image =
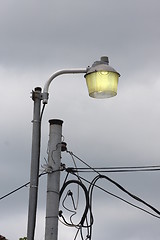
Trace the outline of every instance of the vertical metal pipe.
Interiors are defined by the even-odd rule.
[[[55,119],[49,121],[50,125],[49,146],[48,165],[48,169],[51,171],[48,171],[47,182],[47,196],[46,215],[45,236],[45,240],[57,240],[58,236],[58,222],[59,202],[59,198],[60,178],[60,174],[61,154],[61,143],[62,129],[62,125],[63,121]]]
[[[37,87],[32,93],[32,98],[34,102],[33,118],[32,141],[31,163],[30,178],[30,185],[29,200],[28,217],[27,236],[27,240],[34,240],[34,236],[36,220],[37,201],[38,193],[38,184],[39,166],[40,150],[40,146],[41,124],[40,119],[41,99],[41,88]]]

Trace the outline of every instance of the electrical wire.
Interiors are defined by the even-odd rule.
[[[93,195],[93,191],[94,187],[96,187],[124,202],[150,215],[159,219],[160,219],[160,217],[155,214],[128,201],[104,189],[97,185],[96,186],[96,182],[100,179],[105,179],[113,184],[117,187],[135,200],[140,202],[144,205],[145,205],[151,209],[159,215],[160,215],[160,211],[140,198],[126,190],[126,189],[117,182],[105,175],[100,174],[100,172],[124,172],[145,171],[155,171],[160,170],[159,166],[151,166],[129,167],[121,167],[99,168],[94,168],[92,167],[80,158],[70,151],[67,150],[67,154],[68,152],[72,158],[75,168],[66,168],[67,176],[71,173],[79,179],[76,181],[82,183],[82,180],[87,182],[89,183],[88,194],[88,199],[89,201],[87,205],[87,209],[86,214],[83,219],[83,224],[74,225],[72,221],[72,216],[76,215],[75,214],[74,212],[70,219],[71,224],[67,222],[64,216],[62,216],[63,221],[65,225],[77,227],[78,229],[74,238],[74,240],[78,237],[79,232],[82,240],[87,240],[87,239],[91,240],[92,236],[92,229],[94,220],[92,210]],[[80,176],[79,172],[95,172],[97,175],[91,182]],[[81,162],[87,166],[87,168],[77,168],[76,162],[74,158],[76,158]],[[83,233],[83,228],[87,228],[87,233],[86,238],[84,238]],[[65,200],[64,198],[63,205],[64,205]],[[89,217],[89,223],[88,220],[88,215]],[[62,215],[62,211],[61,214]]]
[[[74,240],[76,240],[77,237],[80,230],[81,229],[78,229],[75,235]]]
[[[77,185],[77,196],[76,209],[78,208],[79,200],[79,185]],[[71,155],[72,160],[76,170],[78,169],[75,161],[73,156]],[[77,172],[77,178],[79,175],[78,170]],[[78,179],[81,181],[79,177]]]
[[[80,232],[81,239],[84,240],[84,239],[87,240],[87,239],[91,240],[92,236],[93,218],[92,209],[92,205],[93,191],[94,187],[96,187],[108,194],[109,194],[132,206],[150,215],[159,219],[160,219],[160,217],[140,207],[135,205],[128,201],[116,195],[111,193],[103,188],[99,187],[101,186],[96,185],[96,182],[102,177],[101,175],[97,175],[91,182],[87,180],[79,175],[79,177],[77,177],[76,173],[74,172],[69,172],[71,173],[78,178],[78,180],[78,182],[80,178],[82,183],[82,181],[84,181],[90,184],[88,191],[89,199],[88,210],[87,214],[90,212],[90,224],[86,224],[88,225],[86,226],[83,224],[84,225],[80,225],[79,224],[78,229],[74,238],[74,240],[76,240],[77,237]],[[83,233],[83,228],[85,227],[87,227],[87,233],[86,238],[84,238]],[[74,225],[68,225],[68,223],[65,219],[64,216],[62,217],[65,225],[75,227]],[[86,215],[85,221],[87,221],[87,215]],[[67,174],[69,174],[68,171],[67,172],[66,170]],[[103,176],[104,178],[107,176]]]
[[[43,104],[43,105],[40,116],[40,123],[42,120],[42,118],[46,104]]]
[[[75,202],[74,201],[73,194],[71,190],[69,190],[66,194],[66,195],[62,202],[62,206],[65,207],[63,208],[72,213],[71,217],[70,215],[70,221],[74,226],[72,219],[73,216],[76,215],[77,212],[75,211],[76,209]],[[65,202],[68,196],[72,197],[71,198],[72,203],[73,207],[74,210],[72,210],[65,206]]]
[[[76,184],[80,186],[84,192],[86,204],[82,217],[79,223],[77,224],[69,223],[67,222],[62,214],[63,213],[61,210],[59,216],[63,218],[64,222],[69,226],[74,226],[78,227],[83,226],[88,210],[89,201],[87,188],[85,186],[81,181],[75,180],[69,180],[65,182],[62,187],[60,191],[59,197],[61,200],[61,197],[64,191],[68,185],[72,184]]]
[[[126,203],[129,205],[131,205],[131,206],[140,210],[150,215],[159,219],[160,219],[160,217],[146,210],[145,209],[138,206],[126,200],[121,197],[120,197],[117,195],[110,192],[99,186],[95,184],[94,186],[99,189],[108,194]],[[80,177],[81,179],[89,184],[91,184],[91,182],[83,177],[81,175]],[[71,174],[75,175],[74,173]]]
[[[148,165],[146,166],[124,166],[110,167],[97,167],[94,169],[101,169],[99,170],[103,169],[107,170],[122,169],[141,169],[156,168],[160,168],[160,166],[158,165]],[[80,169],[88,169],[86,168],[77,168]]]
[[[101,174],[95,169],[88,164],[83,160],[74,154],[73,152],[67,150],[65,151],[71,155],[69,156],[74,156],[76,158],[85,165],[89,168],[93,170],[93,171],[99,175]]]
[[[67,192],[65,197],[63,201],[62,202],[62,206],[68,211],[75,213],[76,212],[72,210],[65,206],[65,202],[67,198],[67,196],[70,196],[71,198],[74,210],[76,210],[76,207],[74,201],[73,194],[71,190],[67,190],[69,191]]]
[[[30,181],[17,188],[8,193],[1,197],[0,196],[0,200],[1,200],[9,196],[23,188],[28,186],[30,183]],[[39,176],[39,178],[44,175],[48,173],[46,172],[42,172],[44,173],[39,174],[38,178]],[[55,170],[57,171],[53,171],[53,172],[60,171],[62,170]]]
[[[104,167],[94,168],[92,167],[83,160],[77,156],[72,152],[67,150],[66,152],[70,154],[72,158],[74,156],[76,158],[88,167],[88,168],[76,168],[79,170],[87,170],[89,167],[91,171],[92,170],[98,174],[99,174],[100,171],[98,170],[103,170],[101,171],[106,170],[131,170],[129,171],[134,170],[132,171],[141,170],[145,170],[149,169],[150,171],[154,171],[158,170],[159,172],[160,168],[160,165],[155,165],[139,166],[134,166],[128,167],[130,166],[120,167]]]
[[[110,178],[104,175],[101,175],[97,170],[93,168],[88,164],[86,163],[81,159],[77,156],[71,152],[68,152],[75,157],[90,168],[91,169],[99,175],[99,178],[104,178],[112,183],[116,186],[121,190],[130,196],[134,199],[142,203],[153,210],[155,212],[159,215],[160,215],[160,211],[155,208],[154,207],[143,200],[135,195],[134,195],[128,191],[118,183]]]
[[[76,168],[75,170],[77,169],[79,173],[80,172],[83,172],[83,170],[86,172],[91,172],[91,170],[98,174],[99,176],[100,174],[100,172],[128,172],[145,171],[158,171],[160,170],[160,166],[158,165],[144,166],[140,166],[136,167],[138,166],[124,167],[110,167],[104,168],[106,167],[100,168],[94,168],[92,167],[83,160],[77,156],[72,152],[67,150],[66,152],[70,154],[72,158],[74,156],[76,158],[81,162],[88,167],[88,168]],[[72,168],[73,170],[75,169],[73,168]],[[89,168],[89,170],[87,169]]]
[[[160,171],[160,168],[153,168],[147,169],[149,168],[145,169],[147,168],[139,169],[120,169],[122,170],[114,169],[116,170],[111,170],[107,168],[95,168],[93,169],[98,170],[99,173],[122,173],[137,172],[151,172]],[[92,169],[84,168],[75,168],[77,169],[72,168],[73,171],[76,171],[80,173],[80,172],[84,172],[89,173],[94,171]],[[104,170],[101,170],[102,169]]]
[[[93,189],[97,180],[98,177],[99,179],[99,175],[95,177],[90,184],[88,191],[89,195],[90,202],[89,203],[91,216],[90,214],[90,222],[93,221],[93,216],[92,209],[92,203]],[[92,222],[91,226],[90,224],[89,232],[90,240],[92,236],[92,230],[93,222]]]
[[[26,183],[14,190],[8,193],[1,197],[0,196],[0,200],[1,200],[16,192],[23,188],[23,187],[27,187],[27,184],[28,186],[30,182],[28,182]]]
[[[85,220],[86,221],[86,225],[83,225],[83,228],[87,228],[87,235],[86,239],[91,239],[90,234],[91,231],[89,230],[93,224],[94,220],[93,221],[93,216],[90,205],[89,203],[88,207],[88,211],[90,216],[89,220],[90,218],[90,222],[88,224],[87,214]],[[69,153],[71,157],[74,161],[75,163],[76,161],[74,159],[75,155],[70,151],[67,150],[67,153]],[[80,182],[81,180],[81,178],[79,176],[79,172],[76,170],[74,174],[78,179]],[[68,168],[70,169],[66,169],[69,174],[71,172],[72,174],[73,168]],[[80,160],[83,162],[83,161],[81,158]],[[77,167],[76,165],[76,169],[78,169]]]
[[[30,183],[30,181],[26,183],[12,191],[8,193],[1,197],[0,196],[0,200],[1,200],[9,196],[10,195],[11,195],[16,192],[23,188],[28,186]],[[42,173],[37,177],[41,177],[41,176],[46,174],[47,173]]]

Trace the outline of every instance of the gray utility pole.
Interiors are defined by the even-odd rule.
[[[48,166],[47,187],[47,195],[46,216],[45,236],[45,240],[57,240],[58,236],[58,223],[59,203],[59,197],[60,179],[60,175],[61,155],[61,145],[62,131],[62,127],[63,121],[55,119],[53,120],[49,120],[50,125],[49,144]]]
[[[40,147],[41,124],[40,113],[42,96],[41,92],[41,88],[37,87],[32,93],[32,99],[34,102],[33,118],[32,143],[31,163],[30,178],[30,185],[29,200],[28,217],[27,236],[27,240],[34,240],[34,235],[36,219],[37,200],[38,194],[38,183],[39,167]]]
[[[32,143],[31,165],[30,180],[30,186],[29,199],[28,218],[27,238],[27,240],[33,240],[34,238],[34,234],[36,219],[37,202],[38,192],[38,183],[39,167],[40,147],[41,124],[40,113],[42,96],[40,87],[37,87],[32,93],[32,98],[34,102],[33,117]]]

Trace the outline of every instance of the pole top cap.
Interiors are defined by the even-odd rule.
[[[62,120],[56,119],[53,119],[49,120],[50,125],[58,125],[62,126],[63,122]]]

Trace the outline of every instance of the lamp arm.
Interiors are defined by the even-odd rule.
[[[65,69],[59,70],[52,74],[48,80],[46,82],[43,89],[43,104],[47,104],[48,103],[48,99],[49,93],[48,94],[50,83],[51,85],[52,80],[56,78],[58,76],[64,74],[70,74],[81,73],[85,73],[87,72],[87,68],[79,68],[75,69]]]

